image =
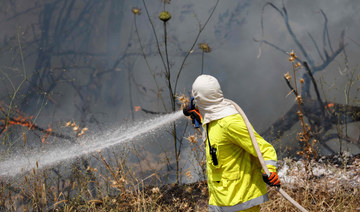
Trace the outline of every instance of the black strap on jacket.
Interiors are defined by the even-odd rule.
[[[212,158],[213,163],[215,166],[218,165],[218,161],[216,155],[217,149],[212,147],[211,145],[208,130],[209,132],[209,123],[207,123],[206,128],[207,137],[209,148],[209,152]]]

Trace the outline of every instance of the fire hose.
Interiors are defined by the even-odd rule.
[[[264,159],[260,150],[252,127],[247,117],[243,111],[236,103],[231,100],[227,99],[224,99],[227,101],[231,103],[241,115],[245,123],[249,133],[254,147],[261,165],[263,169],[268,176],[270,176],[270,173],[265,163]],[[277,191],[281,194],[282,194],[285,199],[286,199],[297,208],[301,211],[303,212],[307,212],[308,211],[297,202],[288,195],[282,188],[278,188]]]

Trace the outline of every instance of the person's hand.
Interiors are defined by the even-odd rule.
[[[276,172],[270,172],[270,176],[266,175],[268,174],[263,173],[263,178],[264,182],[271,186],[275,186],[280,187],[280,183],[281,184],[278,176]]]
[[[201,124],[201,117],[200,112],[196,109],[189,109],[189,107],[185,107],[183,110],[183,114],[186,116],[190,116],[191,120],[192,118],[192,123],[195,124],[195,120],[199,123],[197,124]]]

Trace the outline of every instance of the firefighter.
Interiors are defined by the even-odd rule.
[[[194,105],[199,113],[191,112],[184,110],[184,114],[191,115],[191,118],[201,122],[204,130],[203,135],[206,145],[207,175],[209,194],[209,211],[222,211],[226,212],[241,211],[260,211],[260,205],[269,199],[267,191],[266,183],[271,186],[280,186],[280,182],[277,173],[277,157],[275,149],[257,133],[254,132],[268,169],[272,174],[268,177],[264,172],[258,159],[246,126],[241,116],[232,104],[224,98],[219,82],[215,77],[208,75],[200,75],[194,82],[192,86],[192,93],[194,100]]]

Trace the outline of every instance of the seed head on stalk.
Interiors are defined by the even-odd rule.
[[[159,15],[159,19],[164,22],[166,22],[171,19],[171,14],[167,11],[162,11]]]
[[[210,46],[206,43],[200,43],[199,45],[199,49],[201,49],[204,53],[208,53],[212,51],[211,50]]]
[[[290,80],[292,78],[290,74],[289,73],[288,71],[285,75],[284,73],[284,78],[285,76],[286,80]]]
[[[132,9],[133,14],[138,15],[140,15],[140,9],[135,7],[133,8]]]
[[[298,57],[296,55],[293,49],[289,54],[289,55],[295,59]]]
[[[297,57],[294,51],[293,50],[289,53],[288,53],[290,57],[287,59],[291,62],[294,62]]]
[[[303,104],[304,100],[298,91],[297,86],[296,71],[301,68],[301,62],[295,62],[297,57],[294,51],[290,51],[292,52],[288,52],[289,57],[288,59],[292,65],[293,74],[292,78],[288,72],[284,76],[288,84],[290,84],[289,80],[293,78],[294,88],[290,87],[292,88],[292,92],[294,91],[296,95],[296,100],[300,109],[297,112],[302,128],[302,131],[298,133],[296,137],[298,141],[302,143],[302,150],[297,152],[298,155],[305,157],[305,166],[306,174],[311,174],[313,177],[313,171],[311,165],[311,159],[317,157],[317,152],[315,148],[316,141],[315,139],[311,140],[312,135],[311,128],[308,124],[304,122],[304,116],[303,111],[301,105]],[[301,84],[305,84],[305,79],[301,78],[299,80]]]
[[[297,100],[301,105],[303,102],[303,100],[301,96],[299,94],[296,98],[296,102]]]

